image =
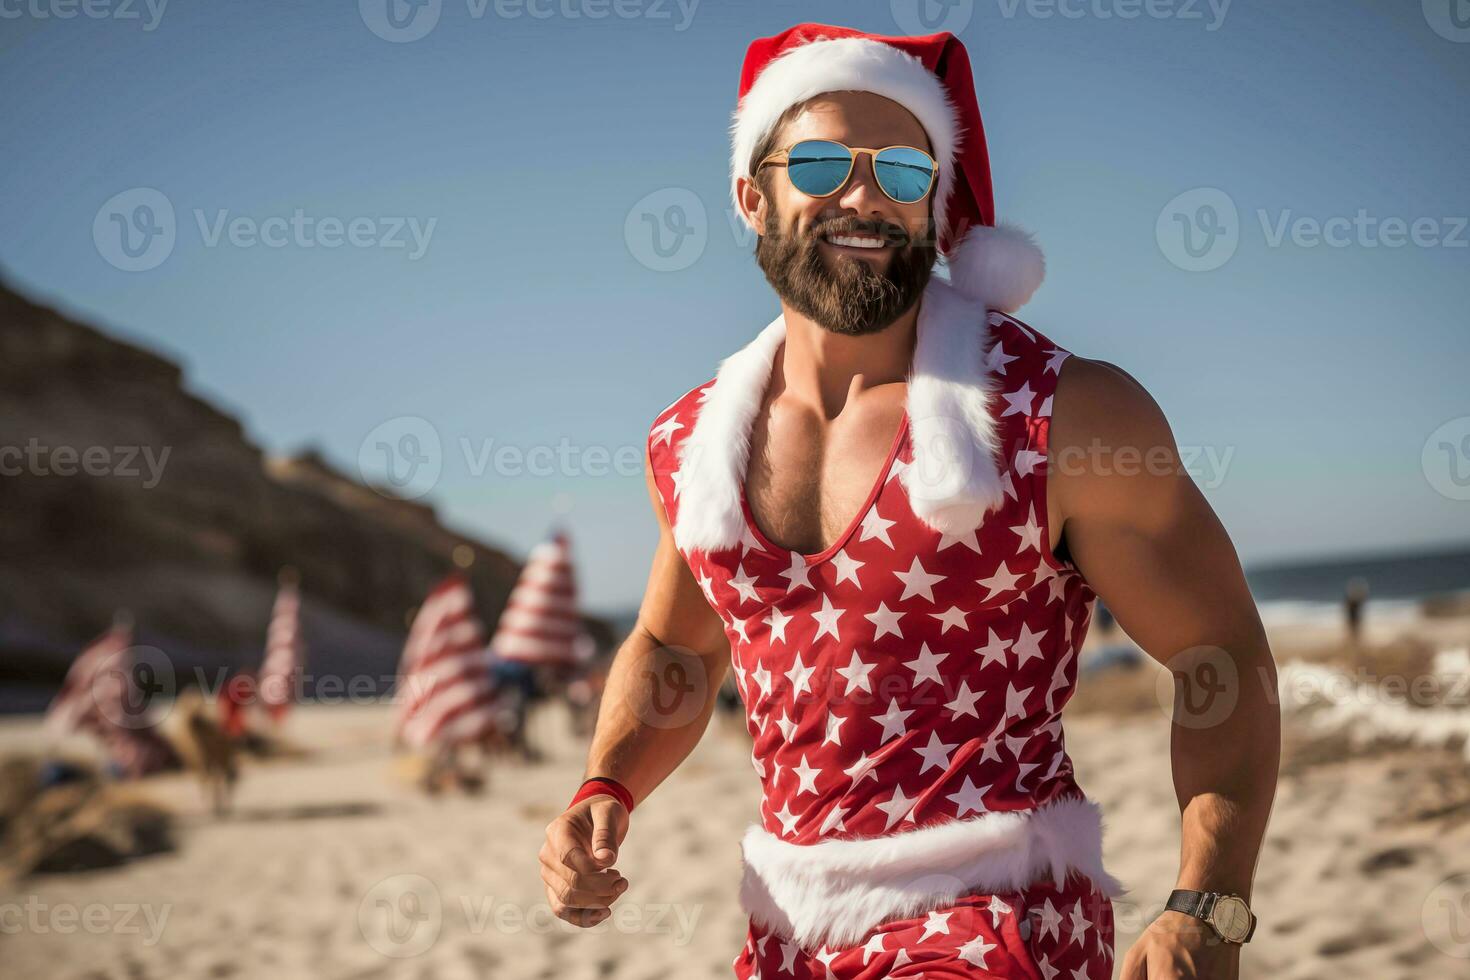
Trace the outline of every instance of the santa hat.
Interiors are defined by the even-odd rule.
[[[1044,276],[1044,256],[1027,233],[1011,225],[996,225],[988,156],[967,53],[962,43],[948,32],[912,37],[877,36],[842,27],[807,23],[750,43],[744,63],[732,129],[731,191],[738,208],[737,179],[751,176],[752,154],[788,108],[819,94],[837,91],[862,91],[884,96],[906,107],[924,127],[940,169],[933,205],[940,253],[946,258],[952,283],[963,293],[995,310],[1013,311],[1029,300]]]

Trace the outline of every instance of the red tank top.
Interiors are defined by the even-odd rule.
[[[1014,318],[969,307],[937,278],[925,293],[904,417],[868,499],[834,543],[820,554],[801,555],[767,540],[753,518],[743,488],[750,425],[764,392],[785,327],[779,316],[750,346],[723,362],[717,378],[685,393],[657,416],[647,439],[655,480],[682,555],[725,626],[763,791],[760,820],[767,831],[791,843],[886,835],[994,811],[1030,810],[1061,796],[1081,796],[1065,746],[1061,714],[1076,684],[1078,655],[1096,597],[1074,565],[1056,560],[1048,545],[1046,490],[1047,440],[1054,388],[1068,352]],[[960,479],[920,479],[919,470],[941,467],[940,444],[971,438],[976,449]]]

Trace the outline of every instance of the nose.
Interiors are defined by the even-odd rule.
[[[861,152],[853,162],[853,170],[846,185],[839,196],[839,201],[843,208],[865,216],[872,215],[881,216],[888,200],[877,184],[873,166],[873,155]]]

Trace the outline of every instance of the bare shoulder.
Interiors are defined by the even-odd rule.
[[[1068,512],[1084,501],[1096,506],[1142,504],[1182,471],[1175,440],[1165,414],[1147,389],[1124,369],[1106,361],[1071,356],[1063,364],[1056,390],[1048,439],[1050,479]]]

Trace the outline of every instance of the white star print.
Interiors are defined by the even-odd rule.
[[[1005,915],[1012,913],[1013,909],[998,896],[992,896],[988,904],[988,910],[990,911],[992,919],[992,927],[998,930],[1000,926],[1001,920]]]
[[[788,580],[786,590],[788,594],[800,587],[811,588],[809,577],[810,567],[804,557],[797,553],[791,552],[791,565],[787,570],[777,573]]]
[[[1082,911],[1082,904],[1079,898],[1070,913],[1070,920],[1071,940],[1068,945],[1076,942],[1086,948],[1085,936],[1087,930],[1092,924]]]
[[[782,733],[783,741],[787,743],[791,743],[796,727],[796,723],[790,719],[788,712],[783,707],[783,714],[782,718],[777,719],[776,722]]]
[[[1048,353],[1048,360],[1043,370],[1052,372],[1059,375],[1060,368],[1065,361],[1070,356],[1069,352],[1056,347]]]
[[[905,587],[900,599],[907,599],[915,595],[921,595],[930,602],[934,601],[932,589],[933,585],[944,580],[944,576],[927,573],[921,564],[919,558],[915,556],[908,571],[895,571],[894,574],[903,582]]]
[[[898,621],[905,613],[890,611],[884,602],[880,601],[878,609],[871,613],[865,614],[865,617],[876,625],[875,640],[880,638],[888,633],[892,633],[902,638],[903,634],[898,625]]]
[[[864,956],[861,963],[865,966],[868,965],[873,955],[885,952],[884,943],[887,934],[880,932],[875,932],[869,938],[867,942],[863,947]]]
[[[791,813],[789,809],[789,804],[783,803],[782,808],[773,814],[781,823],[783,828],[782,833],[787,835],[791,834],[799,818]]]
[[[651,445],[656,446],[662,442],[672,444],[672,437],[677,430],[685,428],[677,415],[673,415],[653,428],[654,437]]]
[[[906,732],[905,723],[908,717],[914,713],[913,709],[904,711],[899,709],[896,699],[890,698],[890,702],[887,712],[881,716],[876,716],[874,720],[880,722],[883,728],[880,744],[885,743],[894,737],[900,736]]]
[[[921,649],[917,657],[903,663],[906,667],[914,673],[914,687],[926,679],[938,683],[942,680],[938,670],[938,665],[950,655],[932,653],[926,642],[921,644]]]
[[[835,828],[842,831],[846,830],[844,818],[848,811],[847,809],[839,806],[834,806],[823,820],[819,829],[819,833],[824,834]]]
[[[1005,666],[1005,655],[1007,651],[1006,644],[1001,639],[993,627],[989,631],[989,639],[986,646],[976,649],[975,653],[982,658],[982,667],[994,663]]]
[[[966,618],[967,614],[957,606],[953,606],[941,613],[928,614],[942,623],[941,635],[946,634],[953,626],[962,630],[968,629]]]
[[[1002,562],[994,575],[987,579],[977,580],[978,584],[988,589],[987,600],[993,598],[1001,593],[1014,589],[1021,576],[1010,572],[1005,562]]]
[[[848,556],[845,549],[837,551],[832,560],[837,571],[835,584],[840,584],[845,581],[851,581],[855,586],[862,588],[856,572],[867,563],[855,559]]]
[[[758,601],[759,597],[754,585],[755,579],[748,575],[741,564],[737,566],[737,574],[730,579],[729,584],[736,589],[743,600],[752,601]]]
[[[935,550],[937,554],[956,544],[963,544],[977,554],[981,554],[981,550],[975,530],[971,530],[962,535],[953,535],[942,532],[940,541]]]
[[[985,361],[986,365],[992,372],[1002,375],[1006,374],[1006,364],[1019,358],[1006,354],[1001,341],[997,339],[986,356]]]
[[[741,641],[748,644],[750,641],[747,631],[747,620],[732,616],[730,622],[730,628],[739,634]]]
[[[977,787],[971,777],[967,775],[960,790],[945,798],[957,804],[957,816],[963,818],[968,813],[973,812],[982,813],[989,812],[983,801],[984,794],[990,790],[992,786]]]
[[[949,935],[948,919],[955,913],[947,912],[929,911],[927,920],[920,938],[918,942],[922,943],[937,934]]]
[[[1002,394],[1008,406],[1002,413],[1002,417],[1017,414],[1030,415],[1035,396],[1027,380],[1018,391]]]
[[[852,766],[843,771],[851,780],[855,787],[862,779],[870,778],[876,781],[878,777],[874,769],[879,761],[870,757],[867,753],[863,752],[857,762]]]
[[[1040,915],[1041,920],[1040,935],[1050,934],[1054,940],[1060,939],[1058,927],[1061,921],[1061,916],[1047,897],[1044,902]]]
[[[798,951],[798,947],[783,941],[781,945],[783,960],[780,968],[783,973],[792,973],[794,976],[794,963],[795,957]]]
[[[807,792],[818,794],[815,782],[817,776],[823,771],[819,768],[814,768],[809,765],[806,753],[801,756],[801,764],[792,769],[800,782],[795,795],[799,797],[802,793]]]
[[[840,642],[840,638],[837,625],[838,620],[846,610],[833,607],[830,596],[822,594],[822,609],[811,614],[819,626],[813,639],[818,639],[825,634],[829,634],[836,640]]]
[[[874,506],[863,518],[859,540],[860,543],[875,538],[882,541],[891,550],[894,546],[888,531],[896,522],[882,518]]]
[[[742,556],[752,551],[766,553],[766,549],[755,536],[747,523],[742,529],[741,536],[741,552]]]
[[[826,732],[822,745],[831,744],[841,745],[839,734],[840,728],[847,718],[836,715],[834,711],[828,714]]]
[[[809,679],[816,667],[808,667],[803,664],[800,652],[794,658],[792,667],[784,673],[793,687],[793,698],[804,692],[810,693]]]
[[[931,768],[938,768],[943,771],[948,769],[951,751],[957,747],[958,743],[949,744],[943,743],[936,731],[931,731],[928,745],[923,747],[913,747],[913,751],[919,754],[925,761],[919,773],[925,773]]]
[[[708,601],[712,606],[716,604],[716,599],[713,589],[713,579],[702,571],[698,579],[700,586]]]
[[[876,664],[866,664],[860,658],[855,649],[847,667],[835,669],[835,673],[843,677],[846,683],[846,693],[850,694],[855,689],[860,689],[872,693],[869,676]]]
[[[1023,548],[1041,552],[1041,528],[1036,519],[1036,514],[1034,505],[1030,510],[1025,524],[1011,527],[1010,530],[1016,533],[1021,539]]]
[[[986,954],[996,948],[995,944],[985,943],[983,935],[974,937],[958,949],[959,957],[974,966],[984,969],[987,967],[986,960]]]
[[[772,679],[771,672],[758,660],[757,666],[749,673],[761,690],[763,697],[769,697],[772,692]]]
[[[792,621],[794,617],[783,613],[773,605],[768,616],[763,620],[770,628],[771,642],[785,642],[785,628]]]
[[[672,495],[675,500],[679,498],[685,478],[682,468],[672,472],[670,475],[672,486]]]
[[[1020,632],[1012,647],[1018,655],[1017,668],[1021,667],[1030,659],[1043,657],[1040,647],[1040,640],[1046,635],[1047,631],[1033,632],[1028,625],[1023,624]]]
[[[970,692],[967,680],[963,680],[954,700],[948,702],[945,706],[952,714],[955,719],[963,715],[974,717],[978,720],[979,716],[975,709],[976,704],[982,696],[982,692]]]
[[[1007,690],[1005,711],[1002,721],[1003,723],[1011,717],[1021,718],[1025,715],[1024,701],[1034,688],[1029,687],[1018,691],[1013,683],[1008,683]]]

